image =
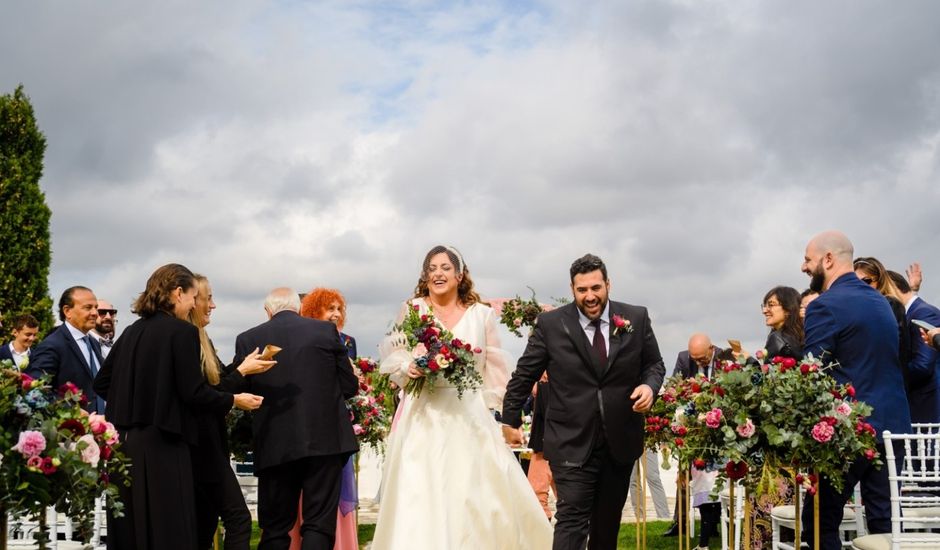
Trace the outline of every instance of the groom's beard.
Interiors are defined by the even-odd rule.
[[[576,301],[576,306],[583,315],[588,318],[594,320],[588,314],[585,310],[584,304]],[[599,311],[598,316],[602,315],[607,306],[608,300],[606,298],[600,302],[599,306]]]
[[[813,291],[820,294],[823,292],[823,288],[825,280],[825,275],[824,271],[820,262],[813,271],[811,277],[809,288]]]

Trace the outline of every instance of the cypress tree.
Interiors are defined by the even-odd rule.
[[[50,230],[49,226],[51,213],[39,184],[42,174],[44,153],[46,145],[45,138],[37,126],[32,106],[21,85],[11,94],[0,96],[0,311],[3,315],[2,342],[8,342],[11,334],[13,317],[27,312],[40,320],[40,335],[45,334],[53,326],[52,303],[48,289],[48,278],[51,260]]]

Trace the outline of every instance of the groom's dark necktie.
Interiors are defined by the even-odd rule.
[[[607,355],[606,342],[601,327],[601,321],[599,318],[591,321],[591,324],[594,328],[594,335],[592,341],[592,346],[595,353],[599,360],[602,369],[606,366],[607,360]]]

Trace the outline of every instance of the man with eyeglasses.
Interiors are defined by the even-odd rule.
[[[98,315],[95,327],[89,334],[98,340],[103,358],[107,358],[115,339],[115,328],[117,311],[109,301],[99,299],[97,310]]]
[[[725,350],[714,345],[709,336],[703,333],[693,333],[688,342],[687,349],[679,352],[672,376],[680,375],[684,378],[689,378],[701,374],[706,377],[711,377],[722,360],[733,358],[730,350]],[[677,480],[677,492],[672,524],[662,535],[667,536],[675,536],[679,535],[678,514],[679,503],[684,501],[684,488]]]

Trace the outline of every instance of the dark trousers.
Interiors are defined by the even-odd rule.
[[[819,482],[820,549],[825,550],[842,550],[842,543],[839,528],[842,518],[844,506],[852,495],[856,484],[860,482],[861,496],[865,507],[866,521],[869,534],[891,533],[890,486],[888,476],[888,467],[886,463],[878,470],[872,462],[864,458],[857,458],[843,479],[843,488],[838,492],[828,479],[823,477]],[[813,514],[814,498],[808,495],[804,500],[802,513],[803,531],[803,540],[812,544],[813,538]],[[900,466],[904,452],[903,447],[895,442],[896,463]],[[885,457],[884,443],[878,444],[877,449],[881,456]]]
[[[709,539],[716,535],[718,530],[721,510],[719,502],[709,502],[698,506],[701,517],[701,528],[699,534],[699,546],[709,547]]]
[[[332,550],[335,541],[336,515],[340,496],[342,468],[348,455],[328,455],[305,458],[264,469],[258,473],[259,522],[262,532],[259,550],[288,550],[290,546],[289,532],[297,520],[297,502],[303,494],[302,506],[303,524],[301,528],[302,550]]]
[[[558,493],[553,550],[583,550],[589,535],[588,550],[616,550],[622,512],[627,497],[630,477],[633,467],[633,460],[628,464],[618,464],[610,456],[606,445],[602,442],[594,448],[585,464],[579,467],[552,463],[551,467]]]
[[[234,472],[229,467],[222,471],[222,479],[217,482],[197,482],[195,489],[198,549],[205,550],[212,546],[213,539],[220,517],[225,530],[224,550],[249,550],[249,546],[252,526],[252,519]]]

